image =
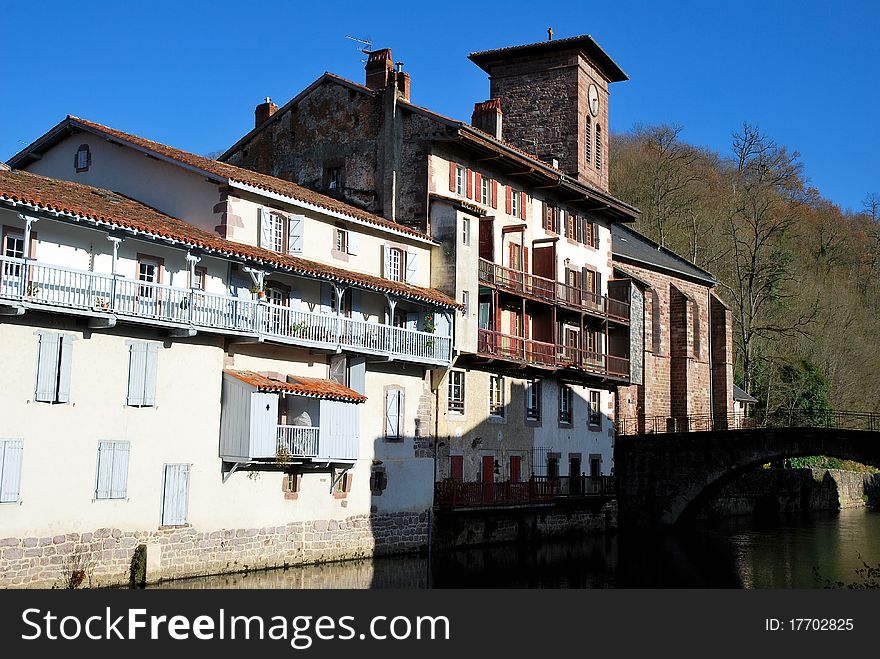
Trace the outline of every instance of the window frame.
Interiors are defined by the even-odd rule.
[[[481,178],[480,203],[486,206],[491,206],[493,201],[492,198],[492,179],[483,176]]]
[[[511,211],[510,215],[515,218],[520,218],[520,213],[521,191],[516,189],[511,186]]]
[[[568,427],[572,426],[573,420],[573,391],[569,385],[560,384],[558,391],[558,421],[559,425]]]
[[[505,386],[504,377],[499,374],[490,374],[489,381],[488,401],[489,405],[489,415],[494,418],[501,419],[505,418]]]
[[[589,392],[589,401],[588,420],[587,418],[588,425],[591,430],[601,430],[602,426],[601,411],[601,391],[591,389]],[[596,400],[595,406],[593,399],[595,394]]]
[[[347,228],[338,225],[334,227],[334,251],[338,254],[348,254],[349,238],[349,232]]]
[[[462,196],[467,196],[467,169],[463,166],[455,163],[455,193]]]
[[[76,173],[86,172],[90,169],[91,161],[91,155],[90,146],[87,144],[81,144],[75,153],[74,166]]]
[[[130,472],[130,441],[124,440],[103,440],[98,442],[98,447],[96,459],[96,478],[94,496],[94,501],[111,501],[128,500],[128,476]],[[125,460],[124,487],[122,494],[118,496],[113,496],[114,492],[120,489],[118,483],[114,483],[114,479],[119,475],[115,468],[116,450],[116,445],[124,445],[128,455]],[[99,489],[102,463],[102,457],[110,460],[109,470],[110,476],[107,496],[102,496]]]
[[[451,414],[464,415],[466,408],[466,372],[462,370],[450,370],[449,375],[449,382],[447,386],[447,413]]]
[[[540,423],[542,415],[542,380],[539,378],[532,378],[526,387],[525,416],[527,422]]]
[[[469,216],[463,216],[462,221],[462,244],[465,246],[470,246],[471,242],[471,222]]]
[[[389,252],[388,259],[389,271],[385,277],[392,281],[403,282],[405,277],[406,263],[406,253],[402,248],[396,247],[388,247]],[[395,254],[397,261],[395,265]]]

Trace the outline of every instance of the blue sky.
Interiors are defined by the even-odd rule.
[[[558,38],[590,33],[632,78],[612,86],[611,129],[622,132],[637,123],[682,123],[686,140],[727,153],[731,134],[745,121],[755,123],[778,141],[800,151],[810,182],[840,206],[858,209],[867,192],[880,192],[878,109],[880,105],[880,42],[875,31],[880,23],[880,3],[818,1],[661,2],[447,3],[403,2],[185,2],[45,2],[0,0],[0,17],[5,28],[5,52],[0,58],[0,158],[5,160],[70,113],[201,154],[225,149],[253,126],[253,106],[267,95],[282,104],[327,70],[362,83],[362,56],[345,35],[370,37],[376,47],[390,47],[412,76],[412,101],[454,118],[469,119],[473,103],[488,97],[488,78],[465,57],[471,51],[543,40],[550,25]]]

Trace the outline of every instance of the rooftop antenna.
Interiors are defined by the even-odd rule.
[[[554,35],[552,27],[549,27],[547,31],[548,35],[548,41],[552,41],[553,39],[553,35]]]
[[[361,38],[349,35],[345,35],[345,38],[363,45],[365,47],[360,49],[362,53],[367,54],[373,50],[373,43],[369,36],[365,38]],[[364,62],[367,60],[362,60],[360,61]]]

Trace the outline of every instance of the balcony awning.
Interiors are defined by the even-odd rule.
[[[365,396],[335,381],[316,378],[288,375],[286,381],[278,380],[267,375],[251,371],[242,371],[226,369],[224,373],[254,387],[259,391],[264,392],[283,393],[356,403],[362,403],[368,400]]]

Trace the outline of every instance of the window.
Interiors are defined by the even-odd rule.
[[[3,255],[7,257],[18,259],[24,258],[24,236],[23,232],[15,229],[5,228],[3,240]]]
[[[98,460],[95,499],[125,499],[127,495],[127,482],[129,459],[129,441],[101,441],[98,447]]]
[[[16,263],[4,262],[0,284],[0,292],[16,295],[22,293],[22,265]],[[24,259],[24,235],[22,231],[5,226],[3,234],[3,256],[13,259]]]
[[[23,441],[19,439],[0,440],[0,503],[15,503],[19,501],[20,493],[21,467],[23,452]]]
[[[577,234],[576,223],[578,218],[577,215],[568,211],[564,211],[565,233],[567,238],[573,240],[577,240]]]
[[[342,186],[342,168],[337,166],[335,167],[328,167],[325,174],[326,184],[326,190],[339,190]]]
[[[265,209],[260,209],[260,223],[259,246],[279,252],[284,252],[284,234],[285,224],[284,219],[275,213]]]
[[[532,421],[541,421],[541,380],[535,379],[528,383],[526,393],[526,419]]]
[[[559,233],[559,209],[557,207],[545,202],[545,211],[544,226],[546,231],[555,233]]]
[[[403,390],[398,388],[387,389],[385,395],[386,418],[385,429],[385,437],[389,439],[403,439],[404,396]]]
[[[347,494],[351,491],[352,481],[353,476],[349,470],[343,470],[335,469],[334,473],[333,490],[334,498],[345,498]]]
[[[465,290],[462,293],[462,303],[463,307],[462,312],[463,315],[467,316],[469,312],[469,291]]]
[[[412,252],[412,264],[406,254],[402,249],[385,246],[385,265],[384,274],[385,278],[395,281],[404,281],[404,271],[415,270],[415,258]]]
[[[161,525],[166,526],[182,526],[187,524],[188,500],[189,464],[165,464],[164,469],[164,477],[161,518]]]
[[[463,414],[465,409],[465,372],[461,371],[449,371],[449,377],[448,394],[447,411],[451,412]]]
[[[345,386],[349,386],[348,367],[348,357],[345,355],[334,355],[330,357],[329,379]]]
[[[470,218],[464,217],[462,220],[462,241],[463,245],[468,246],[470,245]]]
[[[75,169],[76,173],[88,171],[91,161],[90,147],[86,144],[81,144],[75,154]]]
[[[490,415],[498,417],[504,417],[505,413],[504,396],[504,381],[502,376],[498,375],[490,375],[489,384],[489,411]]]
[[[140,342],[130,343],[129,350],[130,354],[129,363],[128,392],[127,405],[139,407],[156,406],[156,389],[158,344]]]
[[[345,228],[336,227],[335,232],[335,251],[342,253],[346,253],[348,250],[348,232]]]
[[[520,217],[520,211],[521,193],[515,190],[512,190],[511,203],[511,210],[510,214],[515,217]]]
[[[384,467],[374,467],[370,479],[370,489],[372,494],[377,496],[381,495],[384,490],[387,489],[387,475]]]
[[[288,225],[288,253],[301,253],[303,243],[304,217],[294,215],[289,218]]]
[[[692,320],[693,348],[693,353],[696,358],[700,358],[702,349],[701,338],[700,308],[696,301],[692,300],[690,301]]]
[[[72,336],[41,332],[39,338],[37,376],[35,401],[54,403],[69,403],[70,378],[72,351]]]
[[[589,396],[589,426],[593,429],[601,429],[601,391],[591,390]]]
[[[492,205],[492,180],[485,177],[481,178],[480,200],[482,204],[488,206]]]
[[[467,172],[465,167],[458,165],[454,165],[455,169],[455,192],[460,195],[466,195],[467,191]]]
[[[586,116],[584,140],[585,148],[585,163],[588,168],[592,160],[592,130],[591,119],[589,115]]]
[[[572,406],[573,398],[571,388],[566,385],[560,385],[559,390],[559,424],[572,424]]]
[[[205,290],[206,285],[207,273],[206,268],[202,267],[195,267],[193,272],[194,276],[191,287],[197,290]]]
[[[601,130],[601,126],[597,123],[595,127],[595,161],[597,170],[601,170],[602,166],[602,153]]]

